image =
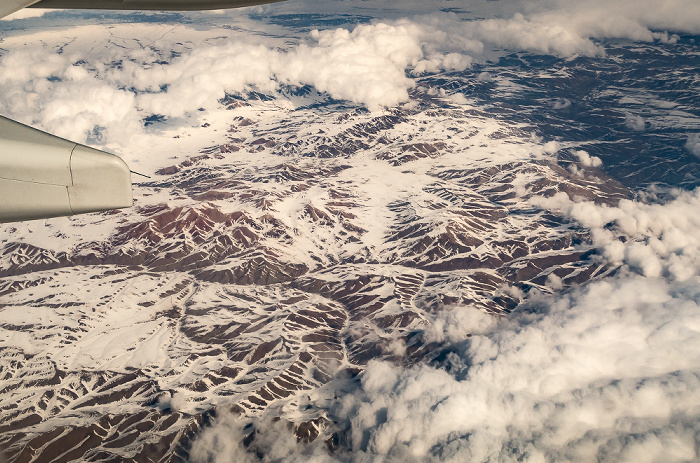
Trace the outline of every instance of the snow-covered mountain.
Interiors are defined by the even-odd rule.
[[[403,358],[408,362],[431,357],[432,350],[419,333],[444,306],[469,305],[500,317],[517,306],[522,291],[534,287],[547,291],[550,274],[565,284],[576,284],[605,275],[614,269],[597,261],[587,231],[527,202],[531,197],[565,193],[612,205],[631,193],[599,169],[581,166],[573,174],[520,128],[497,123],[440,100],[424,100],[425,110],[399,110],[383,115],[326,107],[322,110],[268,111],[266,102],[248,101],[234,113],[224,144],[206,148],[178,164],[163,167],[153,180],[140,184],[134,210],[70,220],[71,236],[62,237],[65,221],[41,223],[41,230],[27,234],[9,229],[2,253],[3,328],[32,349],[6,345],[4,376],[9,402],[3,420],[8,449],[54,453],[53,443],[87,459],[124,458],[182,445],[216,406],[234,407],[244,413],[256,413],[279,398],[297,397],[326,383],[340,368],[359,372],[370,359]],[[95,241],[80,239],[81,231],[108,221],[115,227]],[[51,236],[55,247],[43,247],[33,233]],[[492,158],[493,150],[506,155]]]
[[[605,281],[624,269],[626,259],[612,259],[599,243],[618,218],[604,216],[623,200],[656,201],[657,197],[640,195],[640,188],[657,183],[689,189],[698,184],[698,164],[677,134],[699,128],[696,40],[685,36],[674,44],[608,44],[607,57],[552,58],[526,52],[512,53],[461,70],[445,69],[415,77],[406,102],[373,112],[305,85],[285,84],[270,92],[257,88],[222,94],[203,115],[164,116],[143,106],[136,112],[146,126],[128,146],[142,150],[131,165],[154,175],[135,184],[135,207],[118,212],[5,225],[0,230],[0,446],[11,461],[188,461],[193,444],[214,417],[233,414],[243,421],[265,417],[284,422],[300,442],[324,441],[331,451],[354,445],[319,400],[331,401],[337,384],[357,380],[370,362],[383,361],[407,367],[444,362],[452,350],[443,314],[476,309],[494,319],[506,318],[530,295],[557,295],[593,281]],[[601,217],[595,227],[562,206],[562,197],[587,206]],[[181,43],[152,52],[173,64],[190,46]],[[93,71],[104,76],[124,72],[127,60]],[[245,427],[242,436],[249,447],[258,432]],[[94,141],[108,135],[107,129],[94,132]],[[159,92],[136,90],[139,99]],[[616,235],[619,243],[642,238]]]

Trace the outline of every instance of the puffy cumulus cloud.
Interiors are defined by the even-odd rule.
[[[194,462],[225,463],[236,461],[246,463],[255,461],[255,456],[246,452],[243,443],[245,435],[244,430],[245,423],[228,414],[220,417],[214,422],[214,426],[203,431],[199,437],[194,443],[190,451],[190,459]],[[289,438],[290,433],[284,433],[280,435],[280,439]]]
[[[0,58],[0,84],[5,89],[0,98],[0,107],[16,118],[72,139],[98,138],[103,141],[128,140],[127,134],[141,129],[140,119],[153,114],[174,118],[182,117],[201,109],[214,109],[223,95],[252,89],[273,94],[281,84],[311,85],[335,98],[362,104],[372,109],[395,105],[408,99],[408,90],[414,82],[406,74],[407,67],[418,66],[424,70],[455,69],[462,70],[470,64],[469,60],[455,53],[426,57],[419,41],[418,26],[406,21],[399,24],[360,25],[353,30],[314,31],[307,42],[285,49],[277,49],[240,43],[232,43],[216,46],[202,45],[164,65],[161,58],[141,49],[112,51],[98,62],[90,62],[79,54],[57,54],[51,49],[36,47],[13,51]],[[169,44],[160,44],[166,50]]]
[[[430,325],[423,333],[424,342],[433,343],[458,342],[464,340],[467,336],[475,334],[484,334],[490,332],[494,327],[496,323],[494,318],[478,310],[468,307],[455,307],[441,312],[438,317],[431,321]]]
[[[280,84],[310,85],[334,98],[361,104],[373,110],[395,105],[408,99],[408,90],[414,86],[414,81],[406,75],[409,70],[415,74],[442,71],[463,71],[472,64],[472,57],[455,52],[440,52],[433,50],[423,41],[423,37],[431,35],[422,25],[406,19],[390,24],[381,22],[369,25],[359,25],[352,30],[340,29],[312,32],[307,41],[285,50],[242,44],[234,44],[195,50],[189,55],[170,64],[156,65],[147,69],[134,65],[124,68],[123,73],[133,79],[134,88],[152,93],[139,95],[137,103],[143,108],[155,113],[179,117],[199,107],[209,108],[226,92],[240,92],[251,86],[263,91],[274,92]],[[157,91],[167,87],[163,93]]]
[[[79,61],[79,57],[53,53],[45,49],[36,47],[28,49],[11,51],[0,58],[0,85],[3,89],[0,99],[0,106],[5,114],[10,114],[20,121],[39,126],[45,130],[67,138],[82,141],[90,138],[101,143],[107,140],[128,140],[128,134],[141,130],[134,94],[116,86],[114,82],[102,80],[99,76],[74,63]]]
[[[487,51],[497,47],[512,50],[521,50],[566,57],[578,54],[593,56],[604,54],[602,47],[593,43],[590,38],[569,25],[566,18],[552,17],[526,16],[518,12],[508,19],[496,18],[466,21],[456,14],[441,13],[416,17],[414,21],[421,26],[421,37],[427,51],[435,54],[448,52],[462,54],[471,58],[480,57]]]
[[[224,46],[199,48],[169,64],[157,64],[147,67],[132,64],[114,72],[112,77],[117,81],[130,82],[139,93],[135,100],[138,107],[148,113],[174,117],[181,117],[200,108],[211,109],[217,105],[217,101],[227,93],[234,93],[246,90],[250,86],[255,86],[262,91],[273,91],[277,86],[273,79],[275,63],[279,61],[279,53],[262,46],[252,46],[245,44],[233,44]]]
[[[77,54],[59,54],[50,49],[32,48],[11,51],[0,57],[0,84],[3,88],[0,105],[4,113],[67,138],[101,144],[122,142],[141,129],[141,119],[154,114],[178,119],[201,109],[214,109],[223,95],[251,89],[274,93],[281,84],[311,85],[333,97],[364,105],[374,110],[408,101],[408,91],[414,84],[413,76],[434,72],[466,70],[474,60],[482,60],[493,47],[555,54],[561,56],[603,54],[603,48],[590,39],[597,37],[625,37],[637,40],[672,40],[648,28],[667,27],[672,30],[693,31],[699,22],[686,19],[700,17],[696,6],[689,7],[678,2],[667,2],[657,16],[636,11],[631,15],[620,1],[595,2],[585,7],[565,1],[555,2],[516,3],[513,17],[467,20],[454,14],[435,14],[408,19],[360,25],[351,30],[314,31],[306,41],[280,49],[237,43],[214,46],[201,44],[166,64],[146,49],[126,50],[112,48],[98,63]],[[627,125],[638,130],[644,122],[628,118]],[[696,153],[697,140],[691,136],[687,145],[690,152]],[[158,47],[166,51],[173,44],[159,43]],[[456,103],[466,102],[464,98],[450,97]],[[489,75],[481,73],[478,80],[488,79]],[[565,102],[554,106],[564,108],[570,102]],[[116,69],[111,63],[122,63]]]
[[[482,82],[491,82],[494,80],[493,76],[488,72],[484,71],[477,75],[477,81]]]
[[[592,56],[603,54],[603,48],[595,44],[587,37],[579,33],[575,28],[566,27],[566,23],[558,18],[527,18],[519,13],[507,20],[501,19],[491,19],[477,22],[469,25],[473,36],[497,46],[509,49],[525,50],[560,56],[570,56],[577,54]]]
[[[633,4],[624,0],[581,2],[570,0],[546,1],[524,1],[502,5],[501,12],[510,12],[510,17],[488,18],[466,21],[453,14],[442,14],[420,17],[415,19],[430,31],[431,38],[424,39],[434,49],[447,49],[478,56],[484,51],[495,47],[513,50],[522,50],[565,57],[576,55],[597,56],[605,54],[604,48],[595,39],[620,38],[649,42],[657,40],[666,43],[673,43],[679,38],[666,31],[700,33],[700,5],[682,0],[672,0],[661,5],[651,0],[641,0]]]
[[[602,161],[599,157],[589,155],[589,153],[583,150],[578,150],[574,153],[581,164],[588,167],[598,167],[602,166]]]
[[[409,24],[390,25],[379,23],[372,25],[359,25],[351,32],[340,28],[334,31],[315,32],[311,35],[318,41],[316,46],[311,47],[303,45],[289,55],[284,79],[293,83],[309,83],[335,97],[362,103],[371,108],[393,105],[408,98],[407,91],[414,84],[406,76],[406,68],[420,59],[423,55],[415,25]],[[443,61],[451,65],[446,57]]]
[[[168,410],[179,411],[183,409],[187,404],[187,399],[184,393],[179,393],[166,393],[158,397],[157,404],[158,407],[163,410]]]
[[[540,145],[541,139],[533,136],[533,141],[536,141],[538,143],[533,149],[533,154],[542,155],[542,154],[551,156],[557,154],[561,149],[561,145],[558,141],[554,140],[545,143]]]
[[[540,300],[542,312],[517,316],[491,335],[470,337],[467,348],[451,357],[451,372],[422,365],[406,371],[386,364],[369,366],[359,394],[345,403],[339,415],[358,418],[353,425],[357,438],[352,440],[355,451],[386,456],[405,455],[413,458],[458,461],[694,461],[698,420],[698,306],[692,298],[677,297],[668,282],[633,276],[593,284],[569,294],[557,301],[547,298]],[[372,418],[386,407],[386,419]],[[370,436],[364,446],[360,437],[367,432]]]
[[[341,430],[340,448],[332,455],[332,461],[363,461],[586,462],[682,462],[700,459],[700,225],[700,190],[693,192],[673,192],[673,199],[659,205],[626,200],[614,207],[575,201],[564,195],[533,200],[534,204],[581,223],[599,237],[600,258],[621,265],[616,275],[555,294],[531,293],[519,310],[504,319],[494,320],[472,309],[455,307],[439,315],[435,324],[423,333],[427,341],[440,343],[448,354],[432,365],[420,364],[408,368],[384,361],[372,361],[352,388],[338,379],[330,389],[338,400],[318,400],[315,405]],[[265,421],[258,421],[255,449],[263,453],[263,461],[302,461],[309,456],[324,462],[323,441],[307,446],[289,444],[290,432],[266,431]],[[226,436],[239,443],[242,431],[229,423],[225,435],[217,426],[205,433],[199,448],[211,448],[211,435]],[[215,453],[218,462],[241,461],[243,447],[236,447],[236,453]],[[617,246],[617,256],[610,256],[607,247]],[[561,281],[552,280],[552,287],[561,287]]]
[[[685,0],[671,0],[661,3],[650,0],[639,0],[633,3],[623,0],[595,0],[584,2],[573,0],[523,0],[514,7],[525,14],[526,19],[536,24],[547,25],[557,25],[574,35],[591,38],[624,38],[639,41],[652,41],[657,40],[667,43],[673,43],[679,38],[668,32],[680,32],[694,34],[700,32],[700,5],[695,2],[689,2]]]
[[[675,32],[682,32],[695,34],[700,32],[700,4],[683,0],[670,0],[660,3],[650,0],[639,0],[633,3],[622,0],[595,0],[583,3],[572,0],[556,0],[552,2],[545,2],[539,3],[548,9],[551,4],[555,5],[554,15],[566,10],[568,16],[574,18],[575,23],[589,34],[593,36],[604,37],[617,37],[649,41],[653,40],[674,41],[662,31]]]
[[[592,167],[596,168],[602,166],[602,160],[596,156],[592,156],[587,152],[582,150],[578,150],[573,153],[578,160],[581,165],[587,167]],[[575,164],[571,164],[568,166],[568,170],[575,175],[581,177],[584,175],[583,171]]]
[[[644,131],[646,126],[646,122],[642,116],[627,113],[625,117],[625,125],[630,129],[636,131]]]
[[[696,157],[700,158],[700,133],[690,134],[687,140],[686,145],[687,150]]]
[[[586,201],[571,200],[565,193],[559,193],[549,198],[532,198],[532,204],[559,212],[565,216],[577,221],[590,230],[595,244],[603,251],[604,255],[609,261],[625,263],[629,268],[649,277],[664,277],[673,281],[687,281],[700,273],[700,218],[696,212],[700,210],[700,189],[693,192],[673,192],[678,197],[665,204],[648,204],[624,199],[615,207],[599,205]]]
[[[335,419],[347,420],[351,428],[349,461],[363,461],[357,455],[380,456],[379,461],[406,458],[410,461],[683,461],[695,460],[700,375],[697,370],[697,331],[685,329],[678,316],[698,322],[697,306],[687,307],[670,297],[664,284],[650,286],[643,278],[593,285],[558,301],[546,300],[546,314],[519,316],[489,336],[473,335],[449,360],[450,370],[423,365],[405,369],[378,361],[368,366],[357,394],[345,397],[333,412]]]
[[[0,105],[4,113],[78,141],[90,139],[103,143],[129,139],[124,135],[140,130],[142,118],[155,113],[177,119],[201,109],[213,109],[224,94],[252,89],[274,93],[282,84],[311,85],[333,97],[364,105],[373,110],[407,101],[415,76],[433,72],[466,70],[475,60],[484,61],[494,48],[529,51],[567,57],[578,54],[599,56],[605,52],[595,38],[614,37],[673,42],[673,37],[659,30],[697,32],[700,24],[700,6],[679,0],[670,0],[661,6],[648,0],[637,2],[634,8],[620,0],[581,2],[561,0],[544,2],[514,2],[502,8],[513,13],[509,17],[472,19],[446,13],[360,25],[352,29],[316,31],[300,43],[274,48],[232,42],[222,45],[197,44],[180,56],[163,65],[161,56],[155,59],[147,49],[129,50],[112,48],[96,62],[88,56],[57,54],[53,50],[36,48],[12,51],[0,57],[0,84],[3,88]],[[158,43],[157,47],[165,51],[174,44]],[[477,79],[488,79],[487,73]]]
[[[285,422],[281,420],[266,419],[257,422],[255,428],[243,419],[224,411],[215,420],[213,426],[204,430],[189,450],[190,460],[194,463],[251,463],[260,461],[258,457],[247,449],[243,441],[251,439],[253,432],[256,445],[266,449],[265,456],[265,461],[290,462],[328,463],[337,461],[322,449],[317,447],[301,447]]]
[[[408,99],[408,90],[414,82],[406,76],[406,67],[419,61],[423,55],[414,26],[407,24],[391,25],[379,23],[358,26],[352,31],[344,29],[312,32],[309,43],[303,43],[288,50],[276,50],[265,47],[236,44],[197,49],[189,55],[170,64],[159,65],[146,69],[135,66],[124,70],[133,80],[135,88],[153,93],[140,95],[137,102],[140,107],[154,113],[178,117],[197,108],[211,108],[226,92],[233,93],[243,91],[250,86],[263,91],[274,92],[280,84],[311,85],[335,98],[362,104],[372,109],[391,106]],[[447,55],[436,67],[457,65]],[[156,92],[160,88],[168,88],[163,92]]]

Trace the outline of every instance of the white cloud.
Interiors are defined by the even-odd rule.
[[[512,12],[510,16],[470,21],[464,21],[455,15],[443,14],[415,18],[429,33],[424,36],[427,43],[440,43],[433,48],[457,50],[478,56],[484,51],[494,47],[512,50],[523,50],[565,57],[577,55],[594,56],[604,55],[604,48],[592,39],[611,38],[623,38],[637,41],[675,43],[679,37],[658,30],[700,33],[700,6],[681,0],[673,0],[660,5],[652,0],[642,0],[632,4],[623,0],[597,0],[583,3],[571,0],[553,1],[524,1],[505,4],[499,3],[499,13]]]
[[[204,430],[189,451],[191,462],[224,463],[256,463],[260,461],[258,457],[247,450],[243,442],[245,438],[255,433],[254,441],[256,446],[264,447],[267,451],[263,461],[305,462],[316,463],[330,463],[336,461],[322,448],[315,447],[303,449],[298,445],[296,439],[284,420],[276,420],[268,419],[257,422],[257,428],[244,429],[247,423],[245,419],[223,412],[216,420],[214,426]]]
[[[140,119],[154,113],[178,119],[201,108],[214,109],[225,94],[243,91],[250,88],[269,93],[275,92],[280,84],[311,85],[337,99],[344,99],[376,109],[406,101],[414,81],[405,75],[408,67],[419,63],[425,70],[464,69],[470,60],[455,53],[437,57],[430,65],[420,63],[424,56],[413,24],[380,24],[358,26],[352,31],[341,29],[313,33],[308,42],[283,50],[234,42],[217,46],[201,46],[167,64],[158,64],[159,56],[151,56],[140,49],[123,51],[113,50],[98,63],[89,63],[78,53],[71,55],[57,54],[50,49],[35,46],[10,52],[0,58],[0,83],[5,90],[0,97],[0,105],[6,114],[66,137],[82,141],[92,136],[95,129],[103,131],[102,136],[112,141],[129,139],[124,135],[140,130]],[[121,67],[110,67],[110,62],[119,62]]]
[[[569,28],[557,18],[553,21],[528,18],[519,13],[508,19],[492,19],[476,22],[471,32],[476,37],[485,42],[508,49],[525,50],[560,56],[570,56],[577,54],[592,56],[604,54],[602,47],[595,44],[587,37],[581,35],[574,29]]]
[[[280,83],[299,85],[309,84],[337,99],[343,99],[362,104],[372,109],[393,105],[408,99],[408,90],[414,82],[406,76],[406,68],[422,56],[420,44],[411,28],[403,25],[394,26],[380,23],[373,25],[360,25],[352,31],[341,29],[312,33],[310,44],[303,43],[286,51],[273,50],[266,47],[235,44],[197,49],[188,56],[173,63],[146,69],[135,66],[127,71],[134,78],[137,89],[152,90],[165,86],[169,87],[166,92],[145,94],[138,97],[139,106],[150,112],[177,117],[201,107],[210,109],[225,92],[240,92],[250,86],[272,93]],[[453,60],[446,58],[435,66],[454,66]],[[129,77],[122,74],[119,79]]]
[[[284,80],[295,84],[308,83],[336,98],[344,99],[364,104],[372,109],[377,109],[381,106],[391,106],[408,99],[407,91],[414,83],[405,76],[407,67],[420,59],[423,55],[415,29],[411,24],[390,25],[380,23],[372,25],[359,25],[352,32],[342,29],[314,33],[313,37],[318,43],[314,46],[302,45],[285,57],[284,70],[280,69]],[[446,56],[442,64],[452,66]]]
[[[585,151],[581,150],[577,150],[574,154],[575,154],[581,164],[588,167],[599,167],[603,165],[601,159],[595,156],[591,156]]]
[[[160,409],[178,411],[182,410],[187,404],[187,399],[184,393],[180,392],[175,394],[167,393],[162,395],[158,397],[157,404]]]
[[[545,154],[549,154],[551,155],[556,154],[561,148],[561,144],[557,141],[549,141],[543,145],[543,151]]]
[[[480,73],[477,76],[477,81],[484,82],[490,82],[494,81],[492,75],[488,72],[485,71]]]
[[[640,41],[673,41],[673,37],[660,31],[695,33],[700,32],[700,4],[683,0],[669,0],[660,4],[652,0],[639,0],[633,3],[623,0],[592,0],[584,3],[573,0],[531,1],[526,0],[520,3],[520,8],[529,12],[534,21],[546,24],[558,24],[567,29],[573,30],[585,37],[608,38],[625,38]]]
[[[553,105],[553,109],[565,109],[571,107],[571,103],[572,104],[570,100],[566,98],[558,98],[554,101]]]
[[[335,413],[352,424],[352,453],[374,455],[390,460],[400,457],[417,460],[464,461],[591,461],[604,454],[603,461],[626,461],[647,447],[646,441],[654,441],[648,461],[692,460],[696,457],[693,434],[697,431],[698,377],[695,363],[684,358],[684,353],[697,360],[697,346],[682,344],[697,342],[697,331],[682,329],[676,301],[658,300],[668,290],[663,284],[650,286],[648,281],[639,277],[624,281],[600,283],[570,295],[561,301],[544,300],[548,314],[534,319],[532,314],[518,318],[490,336],[473,336],[466,347],[450,358],[451,372],[423,365],[406,369],[378,362],[369,365],[358,393],[347,398]],[[697,323],[697,305],[679,313]],[[668,348],[678,349],[669,359]]]
[[[464,340],[468,336],[474,334],[484,334],[489,332],[493,329],[496,322],[493,317],[470,307],[453,307],[439,314],[438,316],[425,331],[423,337],[426,342],[433,343],[458,342]]]
[[[644,118],[641,116],[628,113],[625,118],[625,125],[630,129],[636,131],[644,131],[646,124]]]
[[[0,97],[0,107],[21,121],[36,125],[52,133],[81,142],[91,137],[116,140],[128,140],[131,133],[138,132],[141,127],[133,93],[120,88],[112,82],[101,80],[99,76],[73,64],[75,56],[59,55],[37,46],[24,50],[13,51],[0,58],[0,84],[4,90]]]
[[[688,151],[696,157],[700,158],[700,133],[689,134],[686,144],[686,147]]]
[[[197,44],[167,64],[159,64],[147,49],[125,50],[109,47],[99,62],[82,61],[86,56],[57,54],[49,48],[30,47],[11,51],[0,58],[0,83],[3,87],[0,106],[4,113],[78,141],[92,138],[106,143],[124,139],[125,134],[140,130],[140,119],[153,113],[178,118],[202,109],[213,109],[226,92],[235,92],[251,88],[274,93],[280,84],[311,85],[335,98],[363,105],[373,110],[407,101],[415,81],[409,76],[432,72],[466,70],[475,60],[483,62],[493,49],[524,50],[566,57],[577,55],[603,55],[605,50],[593,38],[620,37],[636,40],[674,42],[674,37],[658,30],[700,32],[700,6],[679,0],[664,2],[663,6],[649,0],[635,3],[633,8],[621,0],[578,2],[561,0],[548,2],[515,2],[500,7],[509,17],[468,20],[455,14],[442,13],[361,25],[354,28],[317,31],[300,43],[279,48],[231,42],[221,45]],[[164,51],[176,45],[160,39],[154,45]],[[641,127],[640,121],[635,117],[627,122],[634,130]],[[120,69],[109,68],[111,62],[121,62]],[[567,101],[563,100],[554,107],[567,107]],[[692,151],[694,145],[691,138],[687,147]],[[487,79],[486,73],[476,79]]]

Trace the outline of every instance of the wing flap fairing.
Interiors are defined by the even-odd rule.
[[[0,0],[0,18],[7,16],[17,11],[30,6],[39,0]]]
[[[128,166],[117,156],[74,143],[2,117],[0,117],[0,223],[71,215],[130,207],[132,203],[131,176]]]

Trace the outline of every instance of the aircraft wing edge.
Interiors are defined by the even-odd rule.
[[[39,0],[2,0],[0,3],[0,19],[22,9],[31,6]]]
[[[118,10],[149,10],[172,11],[183,11],[206,10],[236,8],[280,2],[285,0],[42,0],[30,5],[34,8],[61,9],[95,9]]]
[[[48,218],[131,207],[133,203],[132,194],[131,173],[126,163],[117,156],[65,140],[0,116],[0,223]]]

